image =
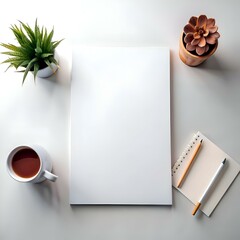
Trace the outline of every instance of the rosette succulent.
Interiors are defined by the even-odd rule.
[[[192,52],[200,56],[206,54],[217,42],[220,35],[218,32],[218,28],[215,24],[215,19],[211,18],[207,18],[207,16],[205,15],[201,15],[198,17],[192,16],[189,21],[187,25],[185,25],[184,30],[184,42],[186,45],[186,49],[190,52]]]

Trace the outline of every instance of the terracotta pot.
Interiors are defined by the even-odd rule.
[[[216,44],[212,46],[207,54],[205,54],[202,56],[195,55],[189,52],[185,47],[183,39],[184,37],[184,33],[182,33],[180,37],[179,55],[182,62],[189,66],[197,66],[202,63],[210,57],[216,51],[218,44],[218,42],[216,42]]]

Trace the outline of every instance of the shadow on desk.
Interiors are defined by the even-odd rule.
[[[58,190],[58,185],[47,180],[44,181],[44,182],[37,184],[32,184],[30,185],[30,189],[34,195],[38,198],[38,202],[39,200],[45,205],[49,205],[49,207],[59,208],[57,207],[60,206],[60,198]]]
[[[220,58],[216,56],[213,55],[212,57],[197,67],[195,67],[197,71],[205,71],[212,74],[217,76],[219,80],[225,81],[229,81],[231,80],[233,75],[239,74],[239,66],[236,66],[238,65],[234,63],[232,64],[227,61],[227,59]]]

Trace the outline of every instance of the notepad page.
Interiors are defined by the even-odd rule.
[[[77,204],[165,204],[172,204],[171,163],[170,126],[170,58],[169,49],[158,47],[95,47],[74,45],[73,50],[73,61],[71,95],[71,153],[70,176],[70,204]]]
[[[227,160],[226,165],[223,172],[217,181],[214,187],[208,196],[206,200],[202,205],[200,209],[203,212],[209,217],[227,190],[238,174],[240,170],[240,165],[214,143],[205,136],[200,132],[197,132],[175,164],[172,169],[172,182],[173,186],[177,189],[184,195],[195,205],[199,200],[207,186],[221,162],[226,158]],[[203,142],[201,148],[189,170],[187,175],[180,188],[177,188],[177,184],[183,173],[197,145],[201,140],[203,138]]]

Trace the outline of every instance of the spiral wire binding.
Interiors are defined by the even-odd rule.
[[[195,133],[190,142],[180,156],[172,168],[172,176],[173,176],[181,165],[184,160],[194,146],[198,141],[198,140],[200,137],[201,136],[197,133],[196,135]]]

